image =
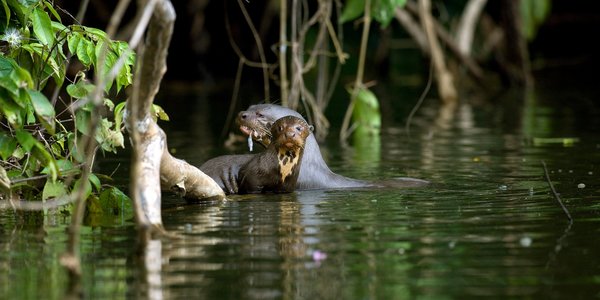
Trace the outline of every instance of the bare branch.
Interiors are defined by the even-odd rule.
[[[476,26],[475,25],[478,20],[481,13],[487,2],[487,0],[469,0],[464,10],[460,20],[458,26],[456,33],[456,41],[459,51],[464,55],[470,55],[473,37],[475,30]]]

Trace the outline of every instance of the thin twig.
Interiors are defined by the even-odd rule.
[[[422,93],[417,102],[411,111],[406,121],[405,128],[406,133],[409,138],[410,136],[410,125],[412,121],[412,119],[414,115],[418,110],[422,104],[431,87],[433,80],[433,64],[430,60],[430,65],[427,83],[425,88]]]
[[[279,51],[280,83],[280,93],[281,99],[283,106],[287,106],[288,100],[288,92],[289,82],[287,76],[287,46],[288,48],[287,41],[287,1],[280,1],[280,32]]]
[[[233,91],[232,93],[230,105],[225,124],[226,124],[223,129],[221,133],[221,138],[224,139],[226,134],[229,130],[232,119],[238,98],[242,73],[245,62],[244,57],[239,57],[239,61],[235,79]]]
[[[256,46],[263,66],[267,66],[265,53],[261,42],[260,37],[250,17],[242,1],[238,0],[238,4],[255,40]],[[266,67],[263,67],[263,81],[264,95],[265,99],[270,99],[268,71]]]
[[[371,21],[370,0],[366,0],[363,20],[364,20],[360,49],[358,66],[356,78],[352,92],[351,97],[350,103],[346,111],[343,121],[340,133],[340,141],[345,142],[348,137],[350,133],[348,131],[351,116],[355,106],[356,98],[360,89],[364,87],[363,84],[364,70],[366,57],[368,37],[370,28]]]
[[[44,202],[38,201],[16,200],[11,199],[10,201],[4,200],[0,200],[0,209],[8,209],[8,208],[26,211],[39,211],[47,209],[57,208],[74,202],[78,199],[72,195],[66,195],[57,198],[53,200],[48,200]]]
[[[544,171],[547,182],[550,187],[554,197],[562,208],[568,219],[570,223],[574,222],[572,217],[568,210],[561,200],[559,195],[556,191],[551,181],[545,162],[543,160],[541,161]]]

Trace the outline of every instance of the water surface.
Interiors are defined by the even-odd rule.
[[[550,93],[541,82],[534,93],[506,93],[497,105],[461,105],[451,118],[444,118],[432,98],[419,113],[408,137],[400,118],[393,116],[385,119],[382,137],[364,147],[341,147],[334,136],[326,142],[322,150],[332,169],[345,175],[370,180],[391,180],[395,177],[408,176],[430,180],[432,184],[426,188],[304,191],[287,194],[234,196],[223,202],[188,204],[165,193],[163,219],[166,229],[181,238],[155,240],[144,246],[138,242],[132,220],[124,218],[107,225],[83,228],[82,243],[83,276],[81,287],[84,298],[109,299],[148,297],[171,299],[389,299],[427,298],[444,299],[480,296],[540,298],[592,298],[600,296],[600,245],[596,242],[600,229],[600,165],[599,112],[594,106],[582,109],[597,92]],[[30,298],[61,299],[67,296],[68,277],[58,261],[65,249],[69,217],[17,214],[4,210],[0,214],[0,299]],[[244,153],[243,145],[224,151],[217,140],[220,130],[210,126],[210,101],[194,108],[198,112],[167,125],[170,145],[179,156],[197,165],[217,154],[228,152]],[[108,173],[121,163],[116,177],[126,186],[127,155],[104,160],[100,169]],[[547,163],[550,177],[574,220],[571,225],[550,191],[541,162]],[[580,140],[572,144],[540,142],[539,137],[575,137]],[[573,102],[565,103],[556,97],[567,94]]]

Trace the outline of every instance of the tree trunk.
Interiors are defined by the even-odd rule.
[[[150,0],[149,4],[155,1],[156,5],[147,32],[146,43],[139,51],[132,95],[127,104],[127,127],[133,146],[133,152],[131,180],[131,195],[135,204],[137,224],[141,227],[156,227],[162,230],[161,203],[161,186],[170,188],[177,187],[178,191],[183,191],[184,196],[198,199],[213,197],[224,198],[224,193],[212,179],[186,162],[174,158],[168,153],[166,136],[151,116],[151,107],[163,76],[166,71],[166,58],[175,20],[175,12],[170,0]]]

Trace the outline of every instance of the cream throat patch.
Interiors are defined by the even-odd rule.
[[[278,154],[278,164],[279,164],[282,183],[285,182],[285,179],[292,174],[294,166],[296,166],[298,163],[300,155],[300,149],[290,150],[285,150],[279,149]]]

